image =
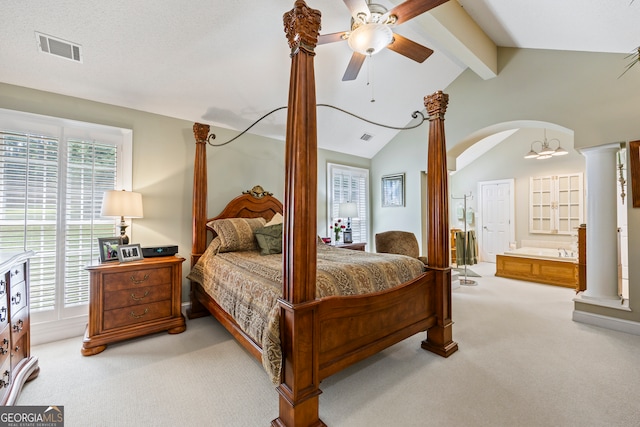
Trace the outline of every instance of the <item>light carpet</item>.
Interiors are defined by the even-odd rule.
[[[481,264],[473,266],[481,275],[474,287],[460,287],[453,291],[454,338],[459,344],[459,351],[446,359],[422,350],[419,345],[425,334],[419,334],[329,378],[321,384],[320,417],[331,426],[640,426],[640,337],[571,321],[574,292],[569,289],[494,277],[495,264]],[[103,353],[89,357],[80,356],[82,337],[32,347],[32,353],[40,358],[41,376],[26,385],[18,401],[19,405],[65,405],[65,426],[266,426],[277,416],[278,396],[258,362],[252,359],[213,318],[189,320],[187,332],[177,335],[162,333],[109,346]]]

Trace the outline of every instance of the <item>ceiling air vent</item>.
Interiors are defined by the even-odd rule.
[[[363,133],[363,135],[359,138],[364,141],[368,141],[373,138],[373,135],[367,133]]]
[[[74,61],[82,63],[81,45],[70,42],[44,34],[36,32],[36,38],[40,51],[44,53],[53,55]]]

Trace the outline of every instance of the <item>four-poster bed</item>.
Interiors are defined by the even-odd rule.
[[[317,297],[316,283],[323,270],[319,266],[324,247],[319,246],[316,230],[317,200],[317,166],[316,105],[313,60],[320,24],[320,13],[307,7],[303,0],[297,0],[293,10],[284,15],[285,30],[291,49],[291,66],[285,154],[285,181],[284,204],[259,188],[235,198],[214,218],[208,217],[206,210],[207,197],[206,144],[210,126],[195,123],[196,150],[194,176],[192,270],[200,258],[210,258],[207,230],[214,232],[217,252],[225,236],[218,221],[227,219],[250,233],[282,211],[281,291],[275,305],[279,321],[281,361],[281,375],[277,390],[280,394],[279,417],[271,422],[275,426],[302,426],[323,425],[318,410],[319,385],[321,380],[421,331],[427,331],[427,338],[422,343],[423,348],[446,357],[458,349],[452,337],[451,302],[451,275],[448,259],[448,199],[444,121],[448,95],[439,92],[424,98],[429,118],[428,181],[428,264],[410,278],[387,289],[359,295]],[[203,267],[200,275],[192,275],[190,318],[212,313],[254,357],[263,360],[263,347],[223,308],[224,304],[215,300],[203,286],[202,272],[211,268]],[[240,218],[259,219],[246,222]],[[347,249],[334,249],[353,253]]]

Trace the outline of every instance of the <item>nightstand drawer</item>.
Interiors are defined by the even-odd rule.
[[[156,286],[148,286],[132,289],[128,289],[110,292],[105,292],[104,297],[104,310],[109,310],[151,303],[171,299],[172,293],[172,289],[171,282]]]
[[[171,275],[172,271],[170,267],[164,267],[162,268],[154,268],[131,270],[126,272],[105,274],[103,279],[104,281],[104,291],[106,292],[157,285],[167,283],[171,283]]]
[[[103,327],[104,331],[111,329],[143,323],[158,319],[171,317],[171,300],[167,300],[154,303],[110,310],[104,312]]]

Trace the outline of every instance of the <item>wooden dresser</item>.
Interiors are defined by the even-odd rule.
[[[176,256],[146,258],[138,261],[122,263],[116,262],[109,262],[87,267],[90,274],[90,294],[89,319],[83,342],[81,353],[85,356],[95,355],[105,350],[107,344],[166,330],[172,334],[182,333],[186,328],[185,319],[181,312],[182,264],[186,259]]]
[[[39,374],[38,359],[30,354],[30,326],[29,303],[29,259],[35,254],[31,251],[21,253],[7,254],[0,253],[0,387],[0,404],[4,406],[14,404],[25,382],[34,379]]]

